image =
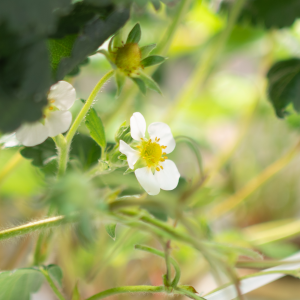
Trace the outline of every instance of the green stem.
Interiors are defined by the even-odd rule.
[[[50,276],[47,271],[48,270],[46,270],[42,267],[40,267],[40,270],[46,279],[53,291],[58,298],[60,300],[66,300],[63,295],[62,295],[58,289]]]
[[[166,277],[168,285],[169,287],[171,283],[171,267],[170,250],[170,244],[171,240],[168,240],[165,246],[165,254],[166,270]]]
[[[178,287],[174,289],[174,294],[179,294],[184,295],[196,300],[205,300],[205,299],[199,296],[198,296],[194,293],[185,289]]]
[[[58,150],[58,171],[57,176],[60,177],[65,173],[67,164],[68,156],[68,151],[67,147],[66,138],[61,134],[57,135],[59,136],[53,137],[53,138]]]
[[[169,257],[170,262],[173,266],[175,270],[175,276],[171,284],[172,287],[176,287],[177,286],[180,279],[181,273],[180,268],[176,261],[171,257]],[[166,257],[164,253],[163,252],[158,250],[151,247],[140,245],[135,245],[135,249],[136,249],[148,252],[161,257],[164,258]]]
[[[94,295],[93,296],[86,299],[87,300],[97,300],[105,298],[113,295],[125,293],[161,293],[165,290],[163,286],[146,286],[140,285],[142,286],[126,286],[109,289]]]
[[[47,229],[58,226],[66,222],[66,218],[63,216],[54,216],[56,217],[46,218],[47,219],[32,222],[19,226],[12,228],[0,231],[0,240],[8,239],[14,237],[19,236],[33,232],[38,230]]]
[[[101,78],[94,88],[75,120],[68,132],[66,136],[65,144],[60,145],[59,171],[58,174],[60,175],[64,174],[67,167],[69,153],[70,147],[72,140],[82,121],[86,115],[93,103],[97,95],[102,87],[103,87],[104,83],[112,77],[114,73],[114,70],[111,70]]]

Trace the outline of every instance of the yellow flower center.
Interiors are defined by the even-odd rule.
[[[44,108],[43,113],[43,118],[45,119],[48,115],[50,111],[54,111],[59,110],[54,106],[55,100],[53,99],[48,99],[48,105]]]
[[[140,68],[141,54],[140,48],[139,47],[137,43],[128,43],[130,44],[126,44],[118,49],[116,53],[115,63],[117,67],[123,71],[128,75],[129,75],[133,72],[134,72]]]
[[[160,164],[167,159],[166,152],[162,152],[168,147],[161,145],[158,143],[160,139],[156,137],[154,142],[150,139],[147,141],[143,139],[142,140],[141,144],[136,147],[139,149],[142,159],[144,159],[148,167],[153,167],[158,171],[164,167]]]

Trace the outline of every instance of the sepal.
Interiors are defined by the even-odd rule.
[[[108,51],[101,49],[102,50],[98,50],[97,53],[100,53],[104,55],[110,64],[111,64],[112,68],[116,70],[117,68],[117,67],[113,61],[112,60]]]
[[[158,84],[149,76],[143,72],[141,70],[139,78],[142,79],[144,83],[145,83],[147,87],[157,92],[162,95],[162,92]]]
[[[156,55],[152,55],[150,56],[149,56],[145,58],[141,61],[141,64],[144,68],[159,64],[163,63],[167,58],[162,56]]]
[[[156,48],[156,44],[149,44],[151,45],[147,45],[140,48],[141,54],[141,58],[143,59],[147,57],[152,51],[152,50]]]
[[[126,44],[133,43],[138,43],[140,41],[141,35],[141,30],[140,25],[141,24],[137,23],[130,32],[127,39]]]
[[[131,77],[131,78],[138,87],[142,94],[145,95],[146,93],[146,85],[144,81],[140,78],[136,77]]]

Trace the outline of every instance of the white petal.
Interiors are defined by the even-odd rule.
[[[122,140],[120,140],[120,144],[119,149],[120,152],[127,156],[127,158],[128,164],[131,169],[134,169],[134,164],[136,163],[140,156],[139,152],[133,149],[126,143]]]
[[[171,132],[171,131],[170,127],[166,124],[161,122],[157,122],[149,125],[148,130],[151,139],[154,141],[156,137],[160,139],[159,144],[162,145],[167,146],[167,148],[163,150],[165,151],[163,152],[169,153],[173,151],[175,147],[176,143]]]
[[[52,111],[54,112],[49,112],[45,120],[45,125],[48,129],[49,135],[51,137],[57,136],[59,134],[63,133],[68,130],[71,124],[72,120],[72,116],[71,112],[67,111]]]
[[[146,126],[146,122],[145,119],[141,113],[137,112],[135,112],[130,119],[130,123],[131,135],[134,140],[140,141],[140,139],[145,137]]]
[[[154,176],[150,168],[146,167],[138,169],[135,172],[136,177],[138,181],[145,190],[149,195],[157,195],[160,191],[159,185]]]
[[[167,161],[162,162],[163,169],[160,169],[160,171],[155,171],[155,177],[161,189],[166,190],[172,190],[176,188],[177,187],[180,176],[179,172],[174,162],[170,160],[165,160]]]
[[[48,95],[48,99],[51,100],[55,100],[52,104],[56,107],[61,110],[68,110],[74,103],[76,99],[76,93],[74,87],[69,83],[65,81],[59,81],[58,83],[52,86],[51,85],[50,91]]]
[[[34,146],[40,144],[45,141],[48,137],[49,136],[48,132],[48,128],[41,123],[40,122],[36,122],[34,123],[30,123],[22,125],[16,132],[16,138],[25,146]]]

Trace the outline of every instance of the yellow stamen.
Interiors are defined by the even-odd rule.
[[[49,110],[53,110],[53,107],[51,106],[49,106]]]
[[[163,166],[160,166],[161,169],[163,169]]]
[[[159,167],[156,167],[156,170],[159,171],[160,171]]]

